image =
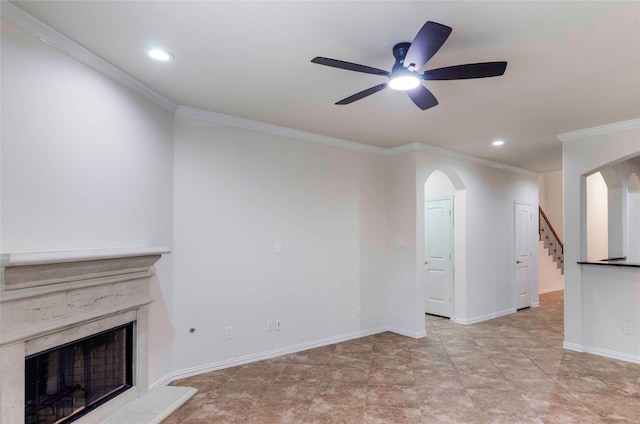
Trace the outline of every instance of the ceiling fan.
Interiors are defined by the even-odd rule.
[[[391,72],[363,65],[322,57],[316,57],[310,62],[347,70],[389,77],[389,81],[367,89],[339,101],[335,105],[346,105],[382,90],[388,86],[392,89],[406,91],[410,98],[419,108],[423,110],[436,106],[438,102],[434,95],[425,87],[420,84],[420,80],[449,80],[483,78],[503,75],[508,62],[488,62],[459,65],[429,70],[422,73],[418,72],[435,54],[445,42],[451,33],[452,28],[435,22],[427,21],[411,43],[405,42],[397,44],[392,48],[395,62]]]

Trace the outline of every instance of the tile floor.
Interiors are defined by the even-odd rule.
[[[196,387],[200,391],[187,403],[165,420],[163,424],[246,423],[272,424],[281,423],[510,423],[640,423],[640,365],[562,349],[563,335],[563,291],[540,295],[541,306],[466,327],[441,318],[426,316],[427,337],[416,340],[389,332],[188,378],[171,384]]]

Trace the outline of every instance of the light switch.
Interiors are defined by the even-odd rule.
[[[400,247],[404,246],[405,244],[405,239],[402,237],[395,237],[395,246]]]
[[[278,241],[279,242],[275,242],[274,247],[275,253],[282,253],[282,243]]]

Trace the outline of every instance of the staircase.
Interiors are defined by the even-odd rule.
[[[548,253],[556,264],[557,268],[560,269],[561,274],[564,274],[564,261],[563,244],[550,222],[543,209],[539,205],[539,240],[543,243],[543,247],[547,249]]]
[[[561,274],[561,270],[557,267],[557,263],[553,261],[552,257],[548,254],[548,250],[544,246],[544,242],[540,241],[538,243],[538,293],[541,294],[552,292],[564,289],[564,275]]]

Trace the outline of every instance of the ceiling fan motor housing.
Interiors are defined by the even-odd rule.
[[[404,67],[404,60],[408,50],[412,43],[406,42],[396,44],[393,48],[393,54],[396,60],[392,70],[392,73],[400,67]]]

